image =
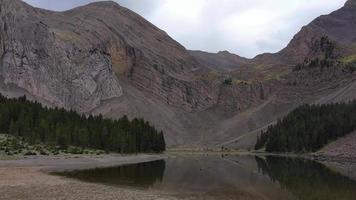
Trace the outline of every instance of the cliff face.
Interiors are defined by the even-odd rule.
[[[220,147],[226,145],[242,148],[249,148],[255,139],[259,130],[285,114],[290,110],[301,103],[319,102],[326,103],[337,99],[341,101],[355,98],[345,93],[354,93],[353,74],[336,68],[325,70],[310,70],[292,71],[293,67],[306,59],[318,57],[326,49],[322,38],[326,37],[336,45],[332,55],[336,58],[353,58],[356,31],[355,18],[355,0],[348,1],[345,7],[329,15],[318,18],[299,32],[285,49],[276,54],[264,54],[252,59],[246,59],[227,52],[220,52],[216,54],[188,51],[162,31],[138,15],[129,10],[109,1],[94,3],[64,12],[53,12],[31,7],[19,0],[0,0],[0,76],[0,91],[12,96],[25,94],[48,105],[63,107],[85,113],[102,114],[107,117],[116,118],[126,114],[131,117],[144,117],[160,129],[164,130],[168,145],[182,147]]]
[[[113,71],[111,57],[95,47],[99,44],[88,43],[91,38],[86,37],[75,31],[76,27],[74,24],[66,23],[66,19],[61,13],[51,13],[43,10],[35,9],[17,0],[14,1],[0,0],[1,12],[0,26],[2,27],[0,34],[2,51],[1,54],[1,75],[5,84],[11,84],[23,89],[34,96],[43,99],[47,102],[52,105],[73,109],[80,111],[87,111],[99,105],[102,100],[122,96],[122,91],[119,82]]]
[[[74,19],[82,23],[75,25],[79,30],[83,31],[82,35],[88,32],[92,35],[97,35],[90,42],[98,41],[97,48],[108,54],[112,62],[112,67],[118,77],[129,79],[131,84],[159,98],[167,104],[182,108],[188,111],[205,109],[213,104],[214,98],[214,94],[210,94],[210,90],[209,86],[194,79],[199,75],[202,69],[186,50],[185,48],[171,38],[165,33],[138,15],[125,8],[121,7],[117,4],[112,2],[100,2],[71,10],[62,14],[70,19]]]
[[[18,0],[13,1],[1,0],[1,23],[3,28],[1,32],[2,58],[2,75],[5,84],[13,84],[28,91],[35,96],[42,98],[54,105],[77,110],[81,112],[87,112],[99,105],[101,101],[122,96],[122,90],[118,78],[122,77],[130,79],[131,83],[170,104],[189,110],[206,108],[214,101],[209,91],[209,87],[194,80],[195,73],[200,73],[197,63],[182,46],[174,41],[166,34],[136,14],[112,2],[101,2],[60,13],[33,8]]]

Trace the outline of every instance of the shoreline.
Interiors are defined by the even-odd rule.
[[[189,150],[180,150],[174,149],[176,150],[168,150],[166,151],[167,153],[172,155],[176,154],[178,155],[183,154],[190,155],[188,154],[197,155],[226,155],[247,156],[275,156],[280,157],[301,158],[308,159],[321,162],[329,161],[332,162],[342,162],[355,163],[356,165],[356,157],[348,157],[334,156],[324,155],[320,153],[306,153],[302,154],[292,153],[271,153],[267,152],[249,151],[211,151]]]
[[[289,153],[273,153],[253,151],[195,151],[189,151],[185,150],[183,151],[176,150],[172,151],[166,151],[172,155],[183,155],[181,154],[190,155],[219,155],[242,156],[258,156],[262,157],[271,156],[277,157],[294,158],[306,159],[320,163],[325,166],[331,170],[341,174],[351,179],[356,181],[356,157],[346,157],[336,156],[324,155],[321,153],[307,153],[303,154]]]
[[[153,161],[168,158],[170,155],[162,154],[151,154],[123,155],[109,154],[107,155],[94,156],[92,155],[68,156],[33,156],[20,159],[10,160],[0,160],[0,191],[2,200],[10,200],[14,199],[21,200],[47,200],[64,199],[69,200],[86,199],[109,200],[122,199],[143,200],[166,199],[176,199],[169,194],[165,194],[158,191],[146,191],[133,188],[122,188],[94,183],[88,183],[77,180],[50,174],[53,172],[58,172],[72,170],[107,167]]]
[[[51,172],[76,170],[96,168],[102,168],[123,165],[133,164],[158,160],[165,159],[169,157],[167,154],[134,154],[130,155],[114,154],[104,154],[102,155],[70,155],[48,156],[26,156],[12,159],[0,160],[0,168],[5,168],[14,167],[18,168],[35,167],[41,168],[42,171],[47,172]]]
[[[53,175],[52,172],[58,172],[96,168],[101,168],[146,162],[174,157],[181,155],[200,155],[204,156],[217,155],[259,156],[270,156],[295,157],[310,159],[314,160],[323,164],[329,168],[353,179],[356,180],[356,174],[353,173],[355,165],[351,168],[344,163],[327,160],[320,160],[321,156],[316,159],[317,156],[292,154],[276,154],[257,152],[199,152],[195,151],[187,152],[169,151],[164,154],[148,154],[126,155],[115,154],[95,155],[72,155],[50,156],[31,156],[20,159],[10,160],[0,160],[0,192],[2,195],[2,200],[10,200],[14,199],[23,200],[42,200],[67,199],[71,200],[84,199],[96,199],[100,200],[123,199],[141,200],[168,199],[172,200],[183,199],[173,194],[164,191],[148,190],[141,190],[137,188],[111,186],[98,183],[91,183],[65,177]]]

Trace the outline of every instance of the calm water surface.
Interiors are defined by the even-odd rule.
[[[259,199],[282,200],[356,200],[356,182],[331,170],[319,163],[308,160],[294,158],[268,157],[228,156],[176,156],[176,157],[158,161],[108,168],[67,172],[61,173],[61,175],[85,181],[112,185],[120,187],[134,187],[139,189],[159,191],[171,194],[178,197],[194,199],[248,199],[255,200]]]

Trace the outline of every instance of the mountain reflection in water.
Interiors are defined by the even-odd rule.
[[[204,156],[180,155],[164,160],[108,168],[88,170],[82,170],[60,173],[58,174],[84,181],[112,185],[134,187],[138,189],[161,191],[177,197],[196,199],[248,199],[255,200],[259,199],[282,200],[294,199],[303,200],[355,200],[356,194],[356,182],[331,170],[319,163],[309,160],[295,158],[273,157],[231,156]]]
[[[126,165],[116,167],[102,168],[91,169],[57,173],[58,175],[62,175],[68,177],[72,177],[84,181],[89,182],[106,184],[111,185],[122,185],[133,186],[142,188],[146,188],[156,183],[162,181],[165,168],[165,160],[159,160],[150,162]]]

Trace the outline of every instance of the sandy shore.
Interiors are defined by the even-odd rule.
[[[127,156],[114,155],[69,157],[64,156],[60,157],[30,157],[22,159],[0,161],[0,199],[3,200],[62,200],[94,200],[92,199],[105,200],[117,199],[120,200],[131,200],[175,199],[169,195],[156,192],[114,187],[104,185],[82,182],[67,178],[50,175],[48,172],[55,171],[60,171],[67,170],[114,166],[156,160],[167,157],[164,155],[143,155]]]
[[[61,171],[77,169],[86,169],[100,167],[105,167],[116,166],[126,164],[133,164],[135,163],[152,161],[161,159],[169,157],[166,155],[151,154],[147,154],[129,155],[125,156],[118,154],[111,154],[109,155],[97,155],[99,156],[91,155],[85,155],[47,156],[28,156],[23,158],[11,160],[0,160],[0,167],[39,167],[45,171]]]

